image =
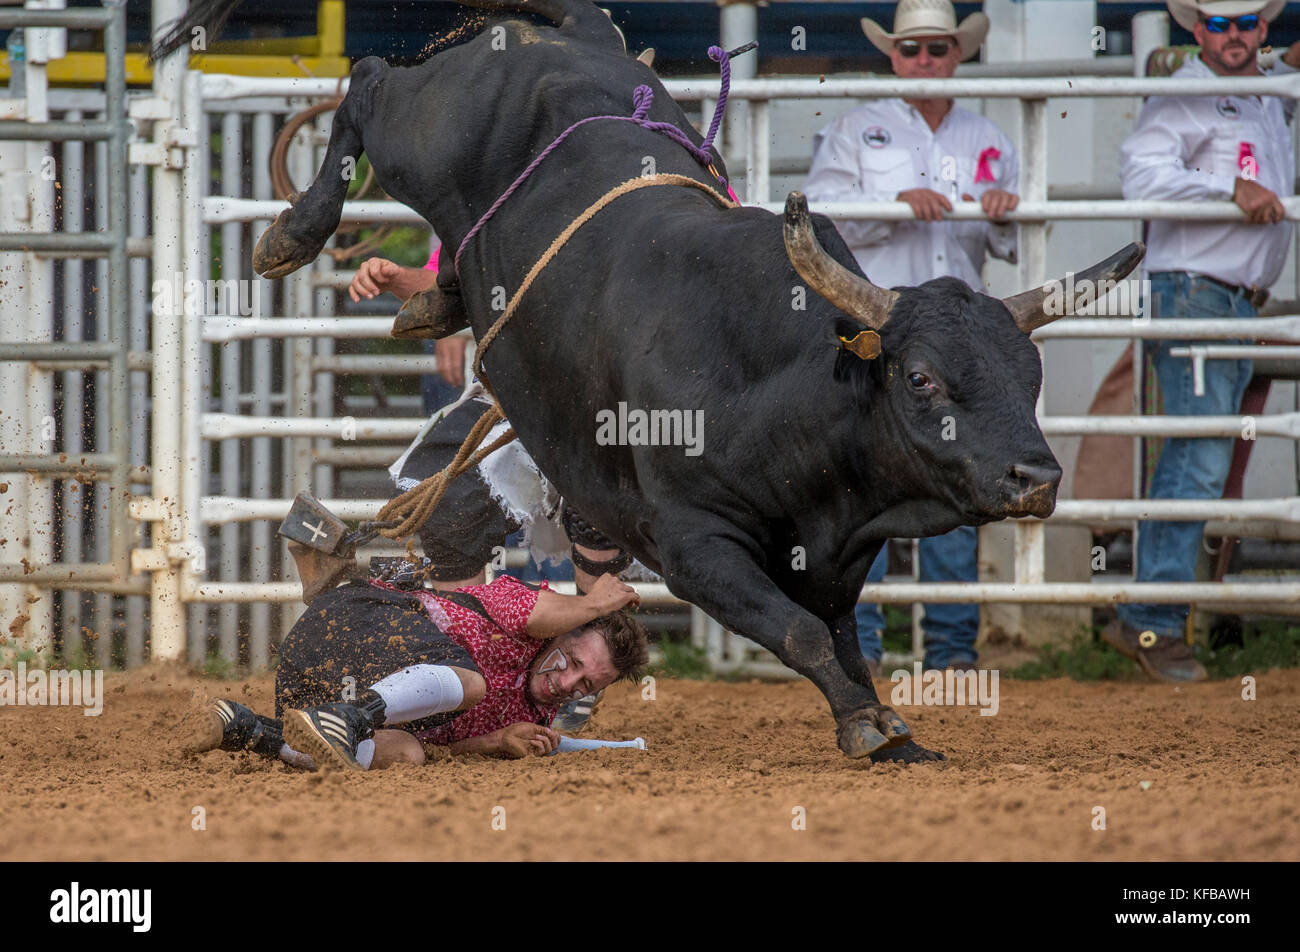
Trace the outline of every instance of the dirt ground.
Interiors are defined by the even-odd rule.
[[[174,751],[178,728],[196,690],[231,696],[269,713],[273,705],[271,676],[231,682],[203,680],[163,667],[109,676],[103,716],[85,718],[80,709],[12,707],[0,711],[0,860],[313,859],[550,859],[841,860],[919,859],[1294,860],[1300,857],[1296,764],[1300,753],[1300,669],[1261,674],[1255,701],[1243,701],[1238,681],[1180,687],[1149,684],[1000,681],[1000,712],[985,718],[972,708],[899,707],[920,742],[948,753],[947,764],[906,767],[849,761],[837,751],[827,706],[810,683],[658,682],[654,701],[627,684],[609,690],[592,734],[610,738],[646,737],[649,751],[609,750],[512,761],[467,758],[348,776],[303,773],[253,757],[214,752],[187,759]],[[1096,807],[1105,808],[1105,831],[1093,830]],[[196,808],[201,806],[206,829],[194,830]]]

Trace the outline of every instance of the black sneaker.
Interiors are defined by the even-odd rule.
[[[251,709],[236,702],[224,699],[213,699],[208,702],[193,724],[189,734],[182,739],[182,749],[187,753],[198,753],[218,749],[230,752],[255,749],[264,729],[263,723]]]
[[[284,738],[291,748],[312,757],[317,767],[338,766],[357,771],[365,769],[356,761],[356,750],[360,742],[373,736],[374,732],[369,714],[356,705],[338,702],[303,710],[289,710],[284,717]]]
[[[562,707],[552,723],[553,729],[568,734],[575,734],[583,732],[589,725],[590,720],[603,695],[603,690],[565,703]]]

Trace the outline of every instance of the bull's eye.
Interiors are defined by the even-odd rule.
[[[920,390],[924,390],[932,388],[932,383],[930,378],[925,374],[918,372],[913,372],[908,375],[908,382],[913,389]]]

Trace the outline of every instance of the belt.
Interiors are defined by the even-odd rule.
[[[1271,294],[1268,289],[1255,286],[1234,285],[1206,275],[1197,275],[1203,279],[1217,285],[1234,293],[1241,293],[1256,310],[1264,306]]]

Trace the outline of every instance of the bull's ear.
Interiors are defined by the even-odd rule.
[[[788,195],[785,210],[783,233],[787,255],[798,273],[815,292],[868,328],[878,330],[887,322],[892,307],[899,297],[897,292],[880,287],[850,271],[828,254],[818,241],[813,229],[806,198],[802,192],[794,191]]]
[[[1072,316],[1077,308],[1095,299],[1102,282],[1114,283],[1126,277],[1137,265],[1145,254],[1145,246],[1140,242],[1134,242],[1083,272],[1074,274],[1072,279],[1057,279],[1047,282],[1040,288],[1027,291],[1003,300],[1019,328],[1027,334],[1063,316]]]

